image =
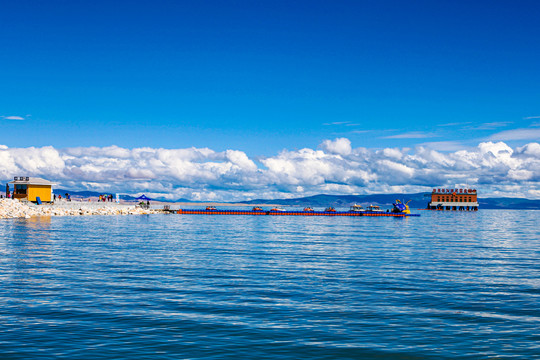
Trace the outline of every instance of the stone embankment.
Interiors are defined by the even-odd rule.
[[[35,216],[71,216],[94,215],[129,215],[152,214],[160,211],[149,209],[143,209],[134,205],[123,205],[112,203],[97,203],[71,202],[49,205],[42,205],[38,206],[30,203],[24,203],[17,200],[7,199],[0,199],[0,219],[5,218],[29,218]]]

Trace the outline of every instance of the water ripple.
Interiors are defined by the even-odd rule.
[[[426,212],[416,219],[360,218],[232,217],[158,215],[140,216],[12,219],[0,221],[0,301],[0,353],[3,359],[54,358],[250,359],[297,358],[330,359],[421,359],[540,358],[540,245],[537,211],[480,211],[474,214]]]

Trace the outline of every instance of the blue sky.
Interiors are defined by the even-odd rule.
[[[393,145],[406,146],[429,141],[476,141],[494,133],[515,128],[525,128],[539,121],[525,118],[540,116],[540,28],[537,17],[540,6],[537,2],[368,1],[231,1],[95,2],[65,1],[21,1],[4,3],[0,19],[2,29],[0,62],[1,80],[0,115],[24,117],[24,123],[3,121],[3,126],[11,135],[2,142],[9,146],[52,145],[60,147],[79,145],[160,146],[168,148],[188,146],[241,149],[252,154],[268,154],[284,148],[314,147],[323,139],[334,136],[346,136],[358,146],[379,147]],[[400,134],[403,138],[387,139]]]
[[[273,156],[283,150],[320,149],[323,140],[343,138],[350,140],[353,148],[383,149],[422,146],[443,151],[470,150],[487,141],[503,141],[513,149],[540,140],[540,46],[539,3],[535,1],[410,1],[152,1],[16,1],[3,3],[0,15],[0,122],[3,134],[0,144],[12,149],[51,146],[55,149],[116,146],[128,149],[144,147],[174,149],[207,147],[215,151],[238,150],[255,159]]]

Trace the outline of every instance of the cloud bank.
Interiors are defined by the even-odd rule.
[[[413,192],[428,191],[432,188],[462,186],[478,188],[483,196],[517,196],[540,199],[540,143],[533,142],[513,149],[503,142],[482,142],[475,148],[450,152],[436,151],[428,147],[371,149],[361,147],[353,148],[349,139],[324,140],[318,149],[285,150],[273,156],[255,159],[238,150],[215,151],[208,148],[163,149],[159,148],[83,147],[59,149],[49,146],[44,147],[10,148],[0,144],[0,179],[9,180],[14,176],[38,176],[56,182],[58,187],[74,190],[88,190],[134,194],[146,193],[147,195],[175,200],[181,198],[196,200],[230,201],[259,198],[298,197],[322,193],[333,194],[363,194],[387,192]]]

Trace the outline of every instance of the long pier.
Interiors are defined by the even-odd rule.
[[[201,215],[251,215],[260,216],[264,215],[279,216],[355,216],[384,217],[402,217],[421,216],[418,214],[393,213],[391,212],[378,212],[364,211],[360,212],[350,211],[293,211],[281,211],[249,210],[215,210],[193,209],[180,209],[175,212],[178,214]]]

